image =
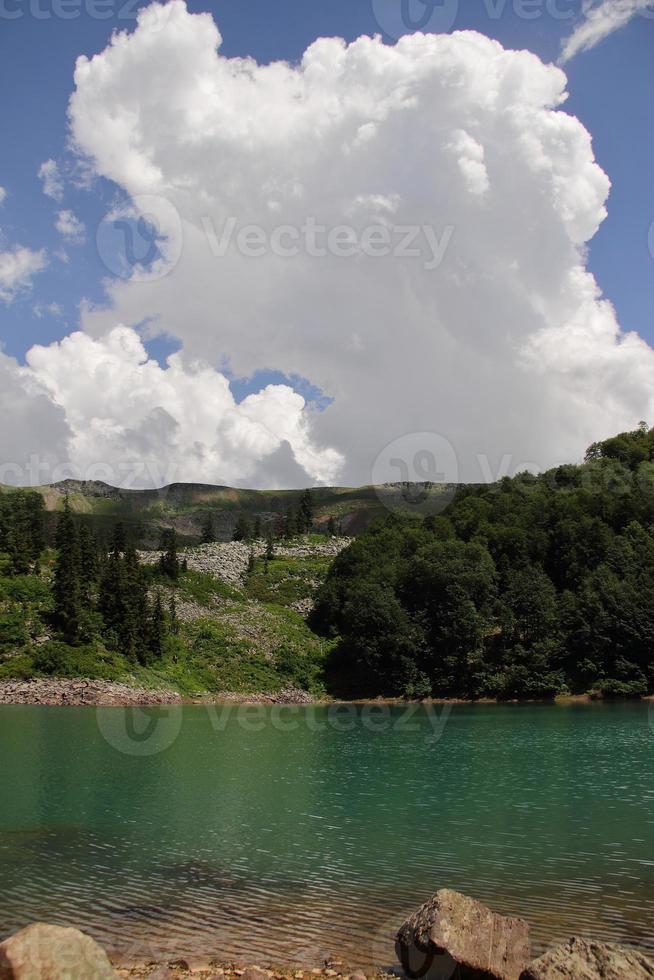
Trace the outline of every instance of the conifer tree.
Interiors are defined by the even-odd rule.
[[[172,635],[178,635],[180,625],[177,611],[176,596],[174,591],[170,594],[168,615],[169,619],[169,630]]]
[[[127,534],[125,526],[122,522],[118,522],[115,526],[113,532],[111,550],[116,553],[121,554],[125,551],[127,543]]]
[[[287,512],[284,523],[283,537],[287,540],[289,540],[297,535],[298,531],[298,519],[294,511],[292,509]]]
[[[180,564],[178,556],[178,546],[177,533],[175,528],[165,529],[162,535],[162,549],[164,553],[161,557],[159,565],[161,572],[175,582],[179,578],[180,570]]]
[[[125,592],[124,569],[122,558],[119,552],[113,549],[104,565],[98,591],[98,608],[103,618],[106,631],[114,636],[116,643],[120,643],[121,624],[125,616],[124,599]]]
[[[261,540],[262,536],[262,530],[261,517],[257,514],[255,518],[253,529],[252,536],[254,540]]]
[[[93,589],[97,581],[99,569],[98,552],[98,545],[97,540],[87,524],[82,524],[79,530],[80,570],[80,595],[86,605],[91,601]]]
[[[272,560],[275,554],[274,549],[274,541],[272,532],[269,528],[266,539],[266,548],[265,555],[266,561]]]
[[[58,520],[55,541],[57,552],[55,564],[53,586],[54,618],[67,643],[73,643],[78,639],[81,607],[80,582],[80,555],[77,528],[70,509],[69,499],[67,495],[64,502],[64,509]]]
[[[298,521],[297,520],[299,533],[309,533],[312,527],[314,515],[313,503],[310,490],[305,488],[302,496],[299,508]]]
[[[141,659],[145,647],[149,609],[146,584],[137,554],[133,546],[128,542],[123,559],[123,569],[122,584],[124,591],[122,598],[123,620],[119,629],[121,652],[131,660]]]
[[[252,535],[250,523],[245,514],[241,511],[233,535],[233,541],[242,542],[246,542],[250,540]]]
[[[148,650],[152,657],[160,660],[163,654],[166,631],[165,615],[164,613],[161,592],[157,590],[153,604],[149,623]]]
[[[214,526],[213,515],[209,512],[205,518],[203,525],[201,543],[204,544],[210,544],[215,542],[216,538]]]

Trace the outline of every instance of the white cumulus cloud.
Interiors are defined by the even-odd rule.
[[[10,303],[18,293],[31,288],[33,277],[45,267],[47,262],[44,250],[35,251],[20,245],[15,245],[0,251],[0,300],[6,303]]]
[[[1,206],[4,202],[6,198],[7,194],[6,190],[4,187],[0,186],[0,204]]]
[[[590,50],[607,37],[628,24],[633,18],[651,8],[651,0],[600,0],[594,4],[591,0],[585,0],[583,7],[583,18],[568,38],[564,41],[560,60],[563,65],[580,52]]]
[[[108,303],[83,312],[84,333],[29,355],[32,378],[62,410],[71,429],[70,454],[81,468],[100,458],[145,460],[156,474],[170,459],[179,464],[175,478],[258,484],[288,477],[290,462],[317,482],[367,483],[382,448],[412,432],[440,432],[455,448],[461,480],[495,475],[506,453],[515,469],[579,458],[588,443],[654,415],[654,353],[636,333],[624,333],[586,266],[586,246],[606,216],[609,181],[594,159],[590,136],[579,121],[563,112],[567,79],[560,69],[473,32],[402,37],[394,47],[364,36],[350,45],[334,37],[312,43],[298,65],[222,57],[220,34],[210,14],[190,14],[182,0],[141,9],[135,31],[115,34],[103,53],[78,59],[69,110],[74,146],[93,172],[116,182],[148,224],[154,211],[178,216],[158,227],[170,237],[148,277],[139,263],[149,243],[135,222],[121,230],[111,223]],[[307,378],[334,399],[323,412],[309,414],[301,398],[285,386],[273,386],[235,406],[225,379],[207,364],[226,364],[241,378],[265,368]],[[166,370],[146,358],[130,326],[145,323],[183,341]],[[402,470],[389,467],[386,478],[399,479]]]
[[[59,202],[63,199],[64,183],[57,162],[53,159],[49,159],[40,165],[38,176],[42,183],[44,194]]]
[[[58,212],[56,222],[56,229],[69,244],[83,244],[85,240],[85,227],[83,222],[69,209],[63,209]]]
[[[64,425],[65,437],[61,439],[63,468],[42,467],[40,480],[74,475],[129,486],[154,486],[181,481],[242,484],[257,480],[259,468],[270,464],[272,456],[287,448],[289,473],[302,473],[302,483],[331,482],[342,461],[336,452],[315,445],[304,399],[287,385],[270,385],[237,404],[224,375],[201,361],[187,362],[181,353],[169,357],[165,369],[148,356],[135,330],[118,326],[99,341],[77,331],[58,343],[33,347],[26,356],[27,366],[21,368],[5,357],[6,372],[14,364],[12,385],[24,400],[27,390],[38,394],[44,421],[51,412]]]

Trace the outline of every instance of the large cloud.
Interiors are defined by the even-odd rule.
[[[312,440],[304,399],[286,385],[271,385],[236,404],[225,376],[200,362],[186,363],[181,353],[170,356],[165,370],[148,356],[135,330],[118,326],[100,341],[78,331],[59,343],[34,347],[27,353],[27,366],[22,368],[6,357],[0,363],[6,377],[5,400],[18,405],[32,400],[31,433],[19,424],[18,442],[39,454],[40,471],[36,480],[33,468],[16,474],[14,466],[7,474],[6,482],[48,482],[74,475],[132,487],[159,485],[177,481],[212,482],[219,479],[233,485],[257,481],[260,468],[273,463],[286,448],[286,466],[277,467],[277,485],[331,481],[342,462],[335,452],[317,449]],[[25,467],[25,454],[12,445],[2,447],[4,460],[17,460]],[[58,440],[47,439],[48,453],[38,442],[57,420]]]
[[[152,322],[183,340],[185,363],[227,361],[239,376],[265,367],[307,377],[335,399],[328,409],[313,418],[310,446],[334,446],[346,456],[339,480],[350,484],[370,480],[374,459],[385,445],[408,432],[440,431],[455,447],[463,479],[494,474],[503,455],[541,466],[579,456],[589,441],[652,416],[654,353],[635,334],[623,334],[586,267],[585,246],[605,216],[609,180],[595,163],[588,132],[562,109],[566,76],[529,53],[506,51],[496,42],[470,31],[446,36],[404,36],[394,47],[363,37],[349,46],[339,39],[319,39],[296,66],[224,58],[217,51],[222,41],[210,14],[190,15],[181,0],[141,11],[134,34],[116,34],[107,49],[92,59],[79,58],[69,116],[77,150],[148,213],[155,194],[171,203],[158,213],[180,216],[163,224],[162,258],[149,278],[135,266],[135,281],[113,281],[107,310],[86,311],[84,326],[89,334],[101,338],[118,323]],[[280,432],[312,479],[337,477],[335,455],[310,448],[299,405],[288,392],[258,395],[248,408],[229,407],[226,383],[173,360],[167,373],[154,366],[135,368],[144,392],[135,416],[117,372],[108,372],[105,387],[116,386],[116,396],[73,378],[64,348],[30,358],[70,418],[74,412],[76,459],[86,461],[106,444],[120,445],[122,453],[153,452],[156,466],[169,455],[170,439],[187,469],[179,478],[193,479],[199,468],[208,480],[265,479],[268,469],[253,459],[270,448],[266,438],[249,434],[250,411],[267,431],[276,432],[290,412],[292,438]],[[207,385],[220,402],[220,451],[212,454],[214,434],[204,418],[199,465],[195,448],[195,386]],[[419,255],[373,255],[399,243],[398,225],[423,228],[413,244]],[[342,224],[356,236],[355,249],[341,230],[323,255],[325,234],[313,240],[308,221],[336,230]],[[251,223],[261,230],[236,246],[238,232]],[[86,351],[90,342],[78,336],[71,343]],[[149,389],[171,389],[161,401]]]
[[[0,352],[0,415],[4,423],[0,427],[0,484],[37,484],[50,482],[54,474],[55,478],[72,475],[68,450],[69,431],[62,409],[52,403],[51,399],[25,368],[19,367],[15,360]]]

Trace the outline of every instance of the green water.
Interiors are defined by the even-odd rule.
[[[358,965],[392,963],[392,933],[404,917],[439,887],[454,887],[531,921],[536,951],[576,933],[654,949],[654,715],[646,704],[576,706],[457,706],[444,716],[442,706],[408,715],[402,708],[362,714],[363,709],[259,709],[190,707],[131,712],[120,709],[0,707],[0,937],[37,918],[83,927],[111,948],[131,956],[194,953],[251,961],[315,963],[320,956],[337,952]]]

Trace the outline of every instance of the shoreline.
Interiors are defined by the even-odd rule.
[[[231,692],[206,693],[185,696],[170,688],[148,688],[141,685],[123,682],[84,678],[60,678],[55,677],[0,681],[0,706],[23,705],[58,707],[135,707],[225,705],[324,707],[339,705],[406,707],[412,705],[519,705],[531,704],[555,705],[653,702],[654,695],[630,698],[606,698],[589,693],[574,695],[559,695],[552,699],[498,701],[492,698],[482,698],[475,700],[459,698],[432,698],[417,700],[384,697],[343,699],[323,697],[315,698],[306,692],[290,687],[277,692],[265,692],[250,694]]]
[[[181,957],[162,961],[122,962],[120,958],[109,957],[118,977],[160,980],[164,978],[183,978],[192,977],[198,980],[275,980],[332,980],[391,980],[402,975],[398,967],[397,972],[382,968],[370,967],[365,969],[349,967],[340,960],[332,958],[325,965],[311,968],[287,965],[264,966],[223,962],[216,959]]]

